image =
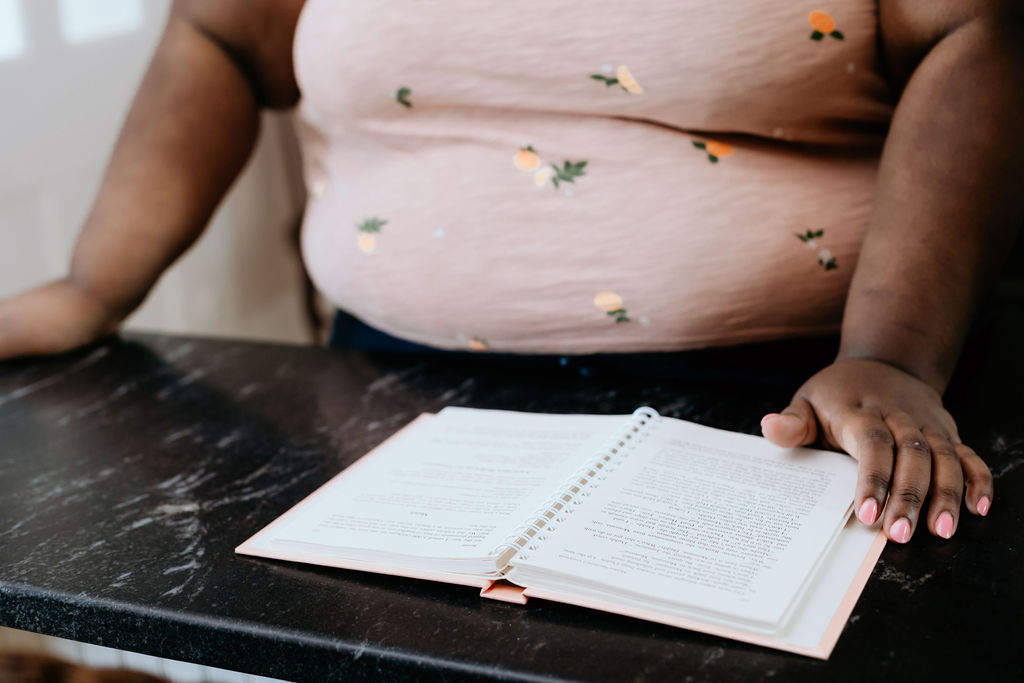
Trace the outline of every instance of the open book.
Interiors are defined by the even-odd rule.
[[[439,414],[422,416],[237,548],[243,554],[478,586],[484,596],[524,604],[528,597],[544,598],[673,625],[822,658],[829,655],[885,543],[885,534],[850,520],[857,464],[846,455],[809,449],[781,449],[758,437],[718,430],[659,415],[645,407],[630,416],[553,415],[445,407]]]

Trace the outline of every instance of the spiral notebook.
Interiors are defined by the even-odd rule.
[[[781,449],[758,437],[718,430],[659,415],[649,407],[626,416],[558,415],[445,407],[438,415],[423,415],[306,498],[236,549],[241,554],[480,587],[483,597],[525,604],[529,598],[547,599],[612,612],[820,658],[828,658],[883,547],[886,536],[851,519],[857,465],[847,455],[805,448]]]

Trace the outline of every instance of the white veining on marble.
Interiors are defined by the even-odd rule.
[[[271,499],[282,492],[290,490],[297,485],[316,473],[311,470],[307,470],[293,475],[285,479],[274,478],[271,484],[260,487],[246,487],[236,493],[223,496],[208,503],[205,507],[210,510],[234,504]],[[288,469],[282,469],[283,473]]]
[[[880,560],[877,566],[881,567],[881,571],[876,572],[875,577],[880,580],[898,583],[902,590],[913,593],[934,576],[934,572],[928,572],[918,577],[914,577]]]
[[[163,438],[162,443],[166,445],[191,435],[199,429],[199,425],[193,425],[186,428],[174,431]]]
[[[149,497],[149,494],[143,493],[115,505],[114,505],[112,509],[121,509],[135,504],[144,500]]]
[[[714,664],[724,656],[725,652],[724,648],[717,647],[707,653],[703,658],[699,668],[703,669]]]
[[[258,391],[262,388],[262,384],[259,382],[251,382],[246,384],[239,389],[238,394],[243,397],[249,396],[249,395]]]
[[[372,382],[368,385],[362,398],[365,401],[373,398],[374,394],[388,390],[403,382],[408,378],[424,371],[428,364],[421,363],[401,371],[389,373]]]
[[[1024,439],[1009,440],[1002,436],[997,436],[992,440],[989,454],[979,453],[991,468],[993,479],[997,480],[1009,473],[1024,465]],[[994,459],[999,459],[999,465],[995,464]]]
[[[187,342],[162,353],[165,362],[172,363],[192,353],[195,348],[195,344],[191,342]]]
[[[204,378],[207,374],[207,370],[200,368],[198,369],[194,369],[178,379],[176,383],[176,387],[186,387]]]
[[[164,504],[157,507],[157,513],[164,515],[173,515],[187,513],[193,513],[200,510],[200,504],[193,502],[182,504]]]
[[[160,597],[166,597],[173,596],[179,594],[182,590],[187,584],[187,580],[186,583],[182,583],[162,593]]]
[[[224,449],[241,439],[243,435],[242,430],[236,429],[226,436],[223,437],[216,442],[216,447],[219,449]]]
[[[176,497],[186,497],[196,488],[206,482],[216,477],[217,473],[213,471],[207,472],[201,468],[189,473],[180,473],[171,478],[156,485],[158,489],[166,490]],[[192,508],[188,511],[193,511],[198,508]],[[195,505],[193,502],[187,505]],[[168,506],[161,506],[161,509]]]
[[[0,395],[0,406],[12,400],[21,399],[38,391],[54,385],[62,381],[70,375],[94,364],[110,353],[110,347],[101,347],[73,365],[65,371],[54,374],[14,390],[5,395]]]
[[[167,575],[187,570],[197,569],[201,566],[196,559],[191,559],[188,563],[181,565],[169,567],[162,572],[163,575]]]
[[[464,399],[469,397],[472,393],[477,381],[473,378],[467,378],[457,387],[445,391],[438,397],[441,403],[447,404],[460,397]]]

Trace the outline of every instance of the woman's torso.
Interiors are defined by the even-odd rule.
[[[296,74],[303,94],[299,120],[310,196],[303,236],[304,256],[315,283],[339,306],[393,335],[440,347],[563,353],[670,350],[835,330],[870,210],[877,156],[891,113],[891,96],[878,72],[874,2],[639,1],[626,4],[526,0],[514,3],[390,0],[370,3],[308,0],[296,36]],[[817,15],[811,26],[809,12],[827,11],[835,25]]]

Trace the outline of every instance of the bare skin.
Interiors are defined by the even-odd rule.
[[[246,162],[256,143],[260,107],[288,108],[297,102],[299,93],[292,69],[291,46],[301,0],[224,0],[214,3],[197,0],[175,2],[164,33],[127,117],[97,197],[81,231],[68,276],[0,302],[0,358],[67,351],[112,331],[138,306],[166,268],[199,237],[217,205]]]
[[[1024,219],[1024,156],[1024,13],[1009,2],[900,2],[881,2],[881,27],[891,75],[897,86],[905,84],[884,149],[872,218],[846,304],[838,359],[804,383],[783,413],[766,416],[761,426],[766,437],[779,445],[792,446],[820,442],[845,450],[860,461],[855,507],[861,520],[871,524],[882,512],[884,528],[893,541],[907,542],[918,526],[926,497],[925,523],[930,533],[947,538],[956,531],[966,481],[965,507],[974,514],[986,515],[993,499],[992,474],[975,452],[961,442],[954,420],[943,407],[941,397],[950,378],[975,309]]]
[[[985,515],[994,497],[988,466],[962,441],[941,397],[951,375],[973,313],[1024,217],[1021,189],[1024,159],[1024,15],[1013,0],[881,0],[882,48],[893,84],[902,93],[882,157],[874,211],[846,304],[840,352],[835,362],[808,379],[782,413],[765,416],[761,426],[766,437],[783,447],[819,443],[847,451],[860,462],[855,505],[862,522],[881,522],[891,539],[906,543],[919,525],[926,500],[925,525],[932,534],[948,538],[956,531],[962,499],[970,513]],[[256,141],[260,107],[291,107],[300,97],[290,57],[294,29],[303,1],[179,0],[123,129],[98,196],[81,233],[67,277],[0,302],[0,358],[68,351],[113,330],[143,299],[165,269],[199,236],[216,206],[245,163]]]

